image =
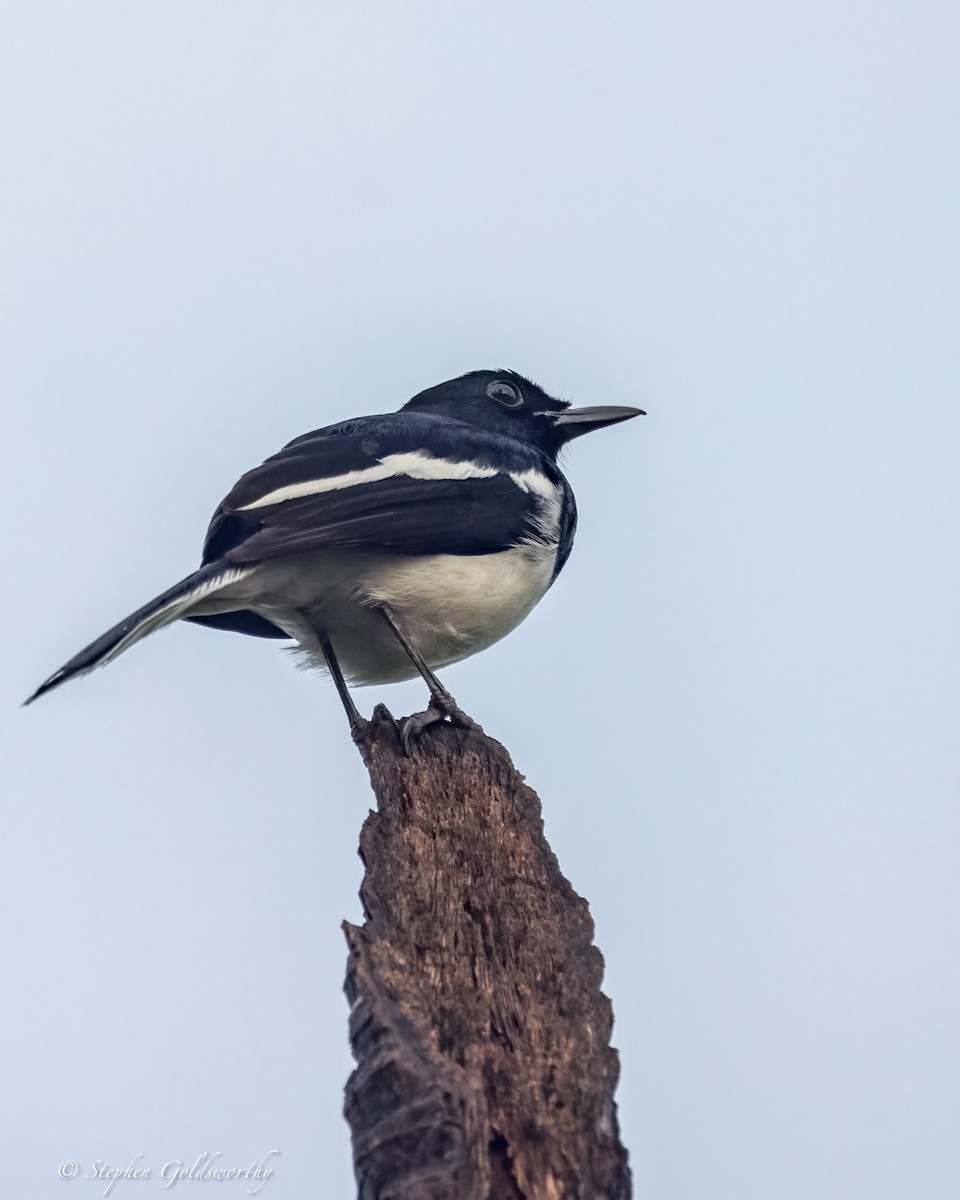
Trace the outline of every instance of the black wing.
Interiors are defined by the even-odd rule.
[[[566,498],[568,488],[553,464],[535,449],[474,427],[426,414],[401,413],[355,420],[301,437],[242,478],[220,506],[211,523],[204,549],[204,563],[220,559],[243,564],[308,550],[350,548],[415,555],[438,553],[473,555],[503,551],[525,539],[544,536],[544,506]]]

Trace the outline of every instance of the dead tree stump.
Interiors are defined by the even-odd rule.
[[[379,716],[362,751],[379,807],[367,817],[361,835],[363,926],[344,925],[350,952],[345,989],[351,1006],[350,1035],[357,1066],[347,1085],[345,1112],[351,1128],[360,1200],[629,1200],[631,1189],[626,1150],[620,1143],[614,1094],[619,1072],[618,1054],[609,1046],[613,1009],[600,990],[603,967],[587,905],[572,889],[544,837],[539,799],[518,774],[503,746],[481,733],[440,725],[422,735],[412,756],[404,756],[394,726]]]

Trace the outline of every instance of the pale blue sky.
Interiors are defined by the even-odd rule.
[[[56,1178],[62,1160],[162,1163],[220,1150],[231,1165],[282,1151],[263,1197],[338,1200],[353,1193],[341,1088],[349,1070],[340,919],[359,919],[357,833],[372,798],[333,691],[269,643],[180,626],[24,712],[16,704],[87,640],[194,567],[208,516],[238,475],[296,434],[357,413],[394,409],[419,389],[474,367],[511,366],[582,404],[640,404],[650,416],[576,443],[566,461],[582,513],[577,546],[555,590],[509,640],[444,675],[463,706],[504,742],[543,799],[547,833],[571,882],[592,904],[622,1060],[620,1117],[642,1200],[954,1200],[960,1192],[958,605],[958,278],[960,11],[954,3],[541,3],[45,2],[3,6],[0,77],[7,660],[2,689],[6,869],[3,873],[6,1191],[43,1200],[92,1200],[102,1189]],[[421,690],[410,685],[358,692],[359,703],[412,710]],[[120,1200],[160,1195],[157,1180],[117,1185]]]

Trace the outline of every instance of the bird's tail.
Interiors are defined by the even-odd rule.
[[[110,662],[136,642],[180,618],[198,601],[249,573],[250,567],[236,568],[217,561],[203,567],[160,595],[113,627],[77,654],[43,683],[24,703],[30,703],[65,682]]]

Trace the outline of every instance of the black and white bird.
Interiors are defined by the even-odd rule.
[[[495,644],[527,616],[555,580],[571,550],[577,518],[573,492],[556,463],[560,449],[575,436],[640,415],[641,410],[623,407],[573,408],[515,372],[481,370],[422,391],[395,413],[358,417],[301,436],[242,477],[215,512],[207,532],[200,568],[102,635],[43,682],[27,704],[72,678],[109,662],[145,636],[179,619],[267,638],[292,639],[309,662],[331,674],[357,737],[367,728],[346,688],[422,677],[430,690],[430,706],[405,729],[405,738],[444,716],[472,725],[433,672]]]

